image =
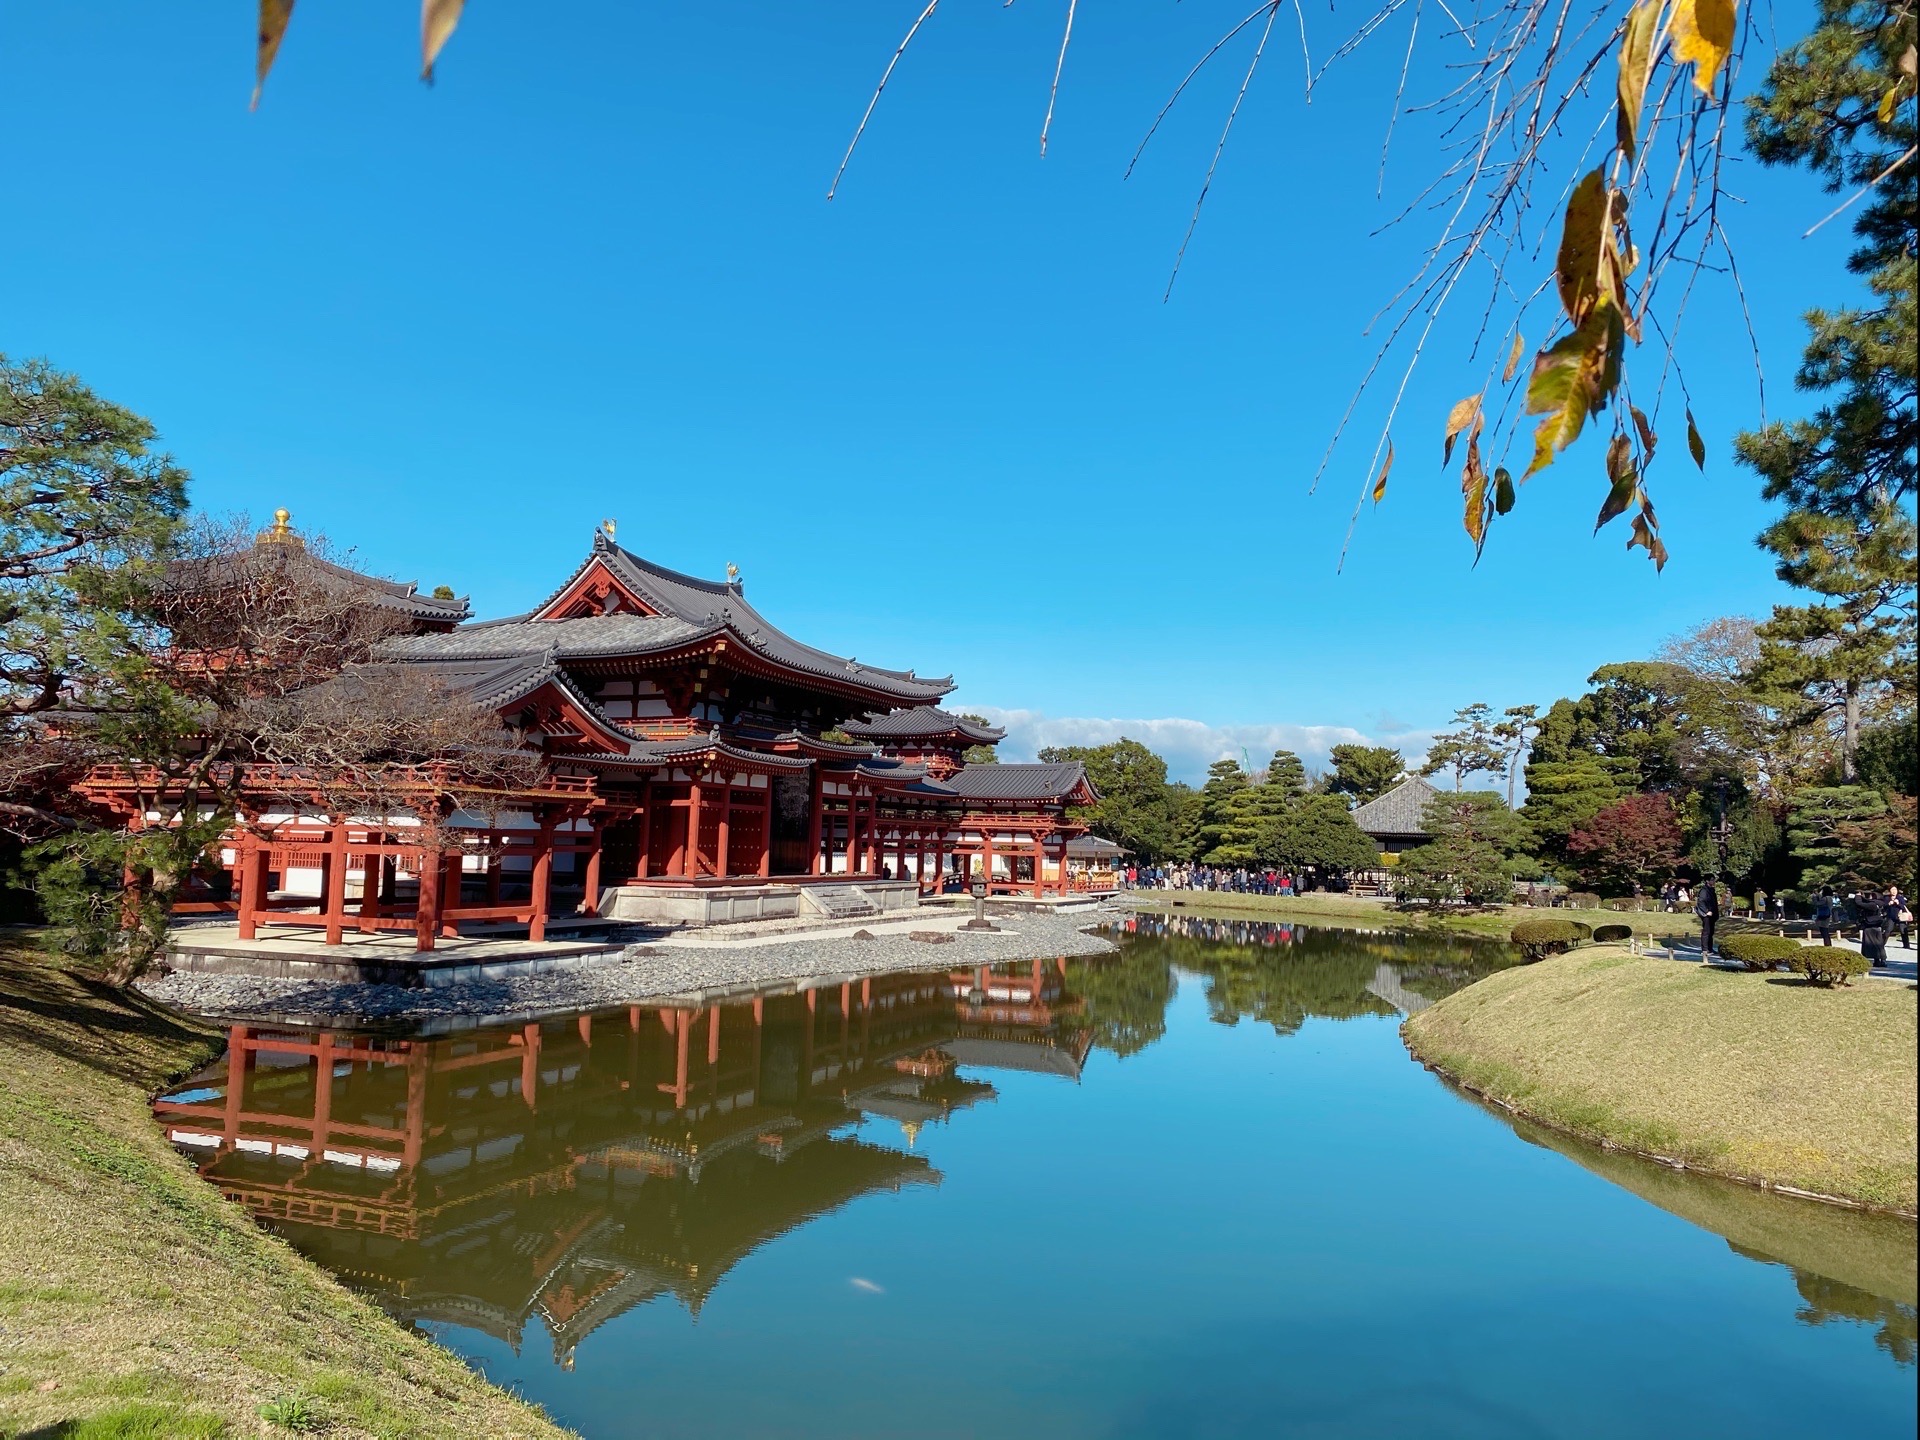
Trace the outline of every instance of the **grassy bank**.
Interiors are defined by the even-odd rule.
[[[1196,891],[1136,891],[1126,898],[1143,911],[1212,917],[1400,929],[1415,932],[1505,939],[1518,919],[1547,915],[1579,921],[1588,925],[1629,924],[1640,937],[1687,932],[1691,917],[1648,912],[1571,909],[1542,910],[1519,907],[1473,912],[1428,913],[1416,910],[1401,910],[1382,900],[1338,895],[1283,897]]]
[[[1497,973],[1448,997],[1408,1022],[1404,1032],[1413,1054],[1460,1082],[1529,1118],[1586,1139],[1735,1179],[1848,1200],[1912,1215],[1916,1205],[1916,999],[1913,987],[1878,981],[1825,991],[1784,976],[1736,973],[1629,955],[1623,947],[1600,946]]]
[[[323,1433],[330,1436],[560,1437],[567,1433],[345,1289],[218,1196],[161,1138],[148,1113],[149,1094],[216,1052],[219,1036],[53,964],[16,940],[0,939],[0,1269],[0,1435],[98,1440]]]

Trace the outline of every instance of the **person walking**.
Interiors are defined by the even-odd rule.
[[[1855,911],[1860,929],[1860,952],[1871,964],[1884,966],[1886,959],[1885,948],[1888,930],[1888,910],[1885,902],[1876,890],[1868,890],[1855,898]]]
[[[1701,884],[1694,902],[1694,911],[1700,923],[1701,935],[1701,952],[1703,962],[1713,957],[1715,929],[1720,912],[1720,904],[1717,886],[1711,879]]]
[[[1822,885],[1814,896],[1812,918],[1814,932],[1818,935],[1823,946],[1831,946],[1835,919],[1836,899],[1830,885]]]
[[[1887,909],[1890,932],[1893,927],[1898,927],[1902,948],[1913,949],[1912,930],[1914,918],[1910,903],[1896,884],[1890,890],[1887,903]]]

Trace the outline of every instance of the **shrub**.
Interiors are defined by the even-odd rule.
[[[1829,987],[1848,984],[1852,977],[1867,974],[1871,964],[1857,952],[1830,946],[1800,946],[1788,962],[1794,972],[1804,975],[1812,984]]]
[[[1587,933],[1587,927],[1567,920],[1547,918],[1521,920],[1513,926],[1510,935],[1511,942],[1522,948],[1524,957],[1529,962],[1543,959],[1550,955],[1565,953]]]
[[[1568,905],[1573,908],[1582,909],[1599,909],[1602,901],[1597,894],[1589,892],[1571,892],[1567,898]]]
[[[1770,935],[1731,935],[1720,938],[1717,943],[1718,952],[1724,958],[1738,963],[1751,971],[1769,970],[1781,963],[1789,962],[1804,948],[1794,939]]]
[[[1630,924],[1603,924],[1594,928],[1592,938],[1597,943],[1616,943],[1631,940],[1634,932]]]

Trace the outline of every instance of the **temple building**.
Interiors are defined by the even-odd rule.
[[[427,683],[490,712],[546,762],[541,780],[491,797],[487,809],[447,802],[417,818],[343,813],[286,803],[287,785],[247,816],[219,852],[233,898],[203,907],[235,910],[243,940],[266,924],[321,925],[331,945],[349,930],[412,929],[422,950],[466,921],[524,924],[537,941],[555,914],[699,924],[820,913],[876,913],[984,879],[992,893],[1065,897],[1073,888],[1066,847],[1086,831],[1071,812],[1097,799],[1081,765],[981,763],[1005,732],[937,707],[955,682],[830,654],[787,635],[750,604],[737,571],[712,581],[670,571],[620,547],[607,521],[578,566],[534,610],[497,620],[468,621],[466,603],[340,570],[383,606],[407,608],[408,626],[338,684]],[[96,773],[87,788],[100,803],[127,809],[125,777]],[[261,543],[296,544],[284,511]]]

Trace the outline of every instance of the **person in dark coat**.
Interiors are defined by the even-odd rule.
[[[1813,930],[1819,937],[1822,945],[1831,945],[1835,921],[1836,899],[1830,886],[1822,885],[1813,898],[1812,914]]]
[[[1695,898],[1694,910],[1701,927],[1701,950],[1703,961],[1713,956],[1715,930],[1720,912],[1720,904],[1717,886],[1712,880],[1702,882]]]
[[[1863,957],[1875,965],[1884,965],[1886,960],[1887,910],[1885,902],[1877,892],[1869,890],[1855,897],[1854,907],[1860,930],[1860,951]]]

